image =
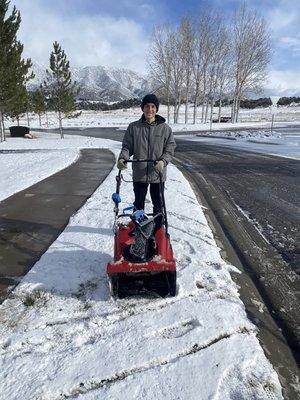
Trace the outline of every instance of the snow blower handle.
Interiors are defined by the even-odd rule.
[[[162,181],[163,176],[161,172],[158,172],[159,176],[159,182],[160,192],[163,208],[164,216],[164,220],[166,231],[167,236],[168,234],[168,223],[167,216],[165,199],[164,195],[163,180]],[[128,163],[149,162],[153,162],[154,166],[159,160],[147,159],[133,159],[131,160],[125,160],[125,163],[130,162]]]
[[[151,159],[127,159],[129,160],[124,160],[125,163],[131,163],[146,162],[152,162],[154,163],[158,161]]]

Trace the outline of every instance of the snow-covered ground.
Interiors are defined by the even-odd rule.
[[[0,201],[17,192],[33,184],[66,167],[77,159],[78,155],[78,151],[75,149],[67,149],[61,150],[53,149],[37,151],[33,156],[32,150],[30,149],[26,152],[20,149],[21,153],[13,152],[8,157],[6,153],[2,153],[3,149],[6,145],[2,145],[0,149],[0,162],[1,178]]]
[[[0,306],[0,399],[62,399],[73,398],[110,400],[125,399],[208,400],[245,399],[283,399],[277,375],[266,358],[256,336],[256,327],[248,320],[236,286],[229,273],[237,270],[223,261],[202,210],[188,182],[174,166],[169,165],[166,195],[170,232],[178,269],[178,292],[176,297],[163,299],[149,296],[134,297],[115,301],[109,295],[106,274],[106,265],[113,253],[113,217],[111,195],[115,186],[115,168],[84,206],[71,218],[67,227],[16,288],[11,297]],[[72,161],[80,148],[93,147],[107,147],[117,154],[121,144],[107,140],[77,137],[69,137],[63,140],[52,134],[37,134],[37,140],[9,139],[0,149],[39,149],[45,152],[31,152],[31,159],[22,153],[1,153],[4,165],[22,164],[29,173],[20,177],[20,188],[42,179],[35,171],[40,171],[45,163],[49,171],[42,176],[50,175]],[[124,207],[132,200],[132,185],[123,183],[122,194]],[[11,186],[11,194],[18,190],[11,180],[1,181],[0,190],[5,186]],[[59,156],[63,151],[68,155],[68,161]]]
[[[241,109],[240,122],[236,124],[226,123],[214,123],[210,125],[210,123],[184,124],[184,108],[182,105],[179,116],[179,124],[170,124],[174,132],[186,132],[183,137],[190,140],[209,141],[218,145],[236,147],[246,150],[268,154],[300,159],[300,106],[285,106],[279,107],[275,119],[274,127],[277,129],[271,132],[271,114],[269,108],[259,108],[251,110],[247,109]],[[107,111],[82,111],[82,113],[77,119],[65,119],[63,123],[64,127],[81,129],[99,127],[116,127],[121,130],[125,130],[129,123],[141,117],[141,109],[137,107],[136,108]],[[43,128],[57,128],[57,115],[53,112],[48,114],[48,124],[43,116]],[[34,129],[39,127],[39,122],[37,116],[33,114],[30,117],[30,126]],[[160,105],[159,113],[165,117],[167,116],[167,110],[166,106]],[[299,126],[299,129],[289,129],[289,133],[285,132],[284,126]],[[230,115],[230,109],[224,106],[222,115]],[[193,117],[193,108],[189,106],[189,122]],[[21,124],[27,125],[27,119],[22,119]],[[193,136],[187,136],[190,131],[194,131]],[[199,107],[198,112],[199,118],[201,114],[201,107]],[[194,136],[197,134],[202,137],[198,139]],[[216,107],[214,112],[217,113]],[[240,128],[237,132],[236,128]],[[205,135],[205,139],[201,136]]]
[[[64,119],[63,124],[66,127],[76,127],[80,128],[93,127],[120,127],[125,129],[130,122],[140,118],[142,112],[138,106],[134,108],[114,110],[110,111],[89,111],[83,110],[81,115],[77,118]],[[211,130],[218,130],[242,127],[253,127],[265,129],[270,128],[271,122],[271,114],[269,108],[258,108],[256,109],[241,109],[240,114],[240,122],[236,124],[226,123],[212,123]],[[192,124],[193,116],[193,107],[190,106],[188,110],[188,123],[184,124],[184,115],[185,113],[184,106],[181,106],[179,116],[179,124],[172,124],[172,107],[171,110],[171,120],[170,124],[174,132],[183,130],[188,131],[205,131],[210,130],[210,123],[201,123],[201,107],[198,108],[198,116],[196,124]],[[275,116],[275,121],[274,126],[291,125],[298,123],[300,124],[300,106],[283,106],[278,108],[277,114]],[[54,112],[48,113],[48,125],[46,118],[42,116],[42,128],[58,128],[58,122],[57,117]],[[35,114],[30,114],[30,126],[33,128],[39,128],[39,121]],[[167,116],[167,106],[161,105],[158,113],[166,118]],[[230,108],[225,106],[222,110],[222,116],[230,116]],[[22,118],[20,123],[27,125],[27,118]],[[216,118],[218,110],[214,108],[214,118]]]

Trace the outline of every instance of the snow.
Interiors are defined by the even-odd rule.
[[[39,181],[68,166],[78,158],[78,151],[73,149],[55,150],[57,149],[37,150],[33,158],[32,150],[27,151],[15,152],[15,150],[7,156],[7,153],[0,151],[1,156],[0,159],[1,180],[0,201],[21,190],[26,188]]]
[[[113,255],[113,207],[111,196],[115,186],[116,167],[78,212],[72,216],[66,228],[19,284],[10,297],[0,306],[1,330],[0,353],[0,399],[62,399],[73,398],[110,400],[125,399],[212,399],[216,400],[237,399],[283,399],[278,376],[265,356],[256,336],[257,328],[248,320],[236,286],[229,275],[237,269],[223,261],[202,210],[191,187],[179,170],[170,164],[165,192],[169,219],[169,229],[178,270],[178,292],[176,297],[163,299],[148,295],[116,300],[110,298],[106,273],[106,265]],[[22,162],[29,175],[21,177],[20,187],[42,179],[36,173],[46,163],[49,175],[73,160],[81,147],[110,148],[117,156],[121,145],[113,141],[73,136],[63,140],[52,134],[37,134],[37,140],[10,139],[1,147],[6,150],[37,149],[47,152],[31,152],[32,159],[24,153],[0,154],[10,164]],[[121,191],[124,208],[132,201],[132,184],[122,183]],[[12,193],[18,188],[8,181]],[[61,152],[67,153],[68,160],[62,160]]]
[[[183,131],[187,132],[192,131],[221,131],[225,129],[234,129],[239,128],[246,129],[251,128],[266,129],[270,130],[272,115],[269,108],[243,109],[240,110],[240,122],[235,124],[227,123],[210,123],[201,123],[201,107],[198,107],[198,115],[196,124],[192,124],[193,116],[193,107],[190,105],[188,109],[188,123],[184,124],[185,111],[184,106],[181,106],[179,114],[179,122],[176,124],[172,123],[173,119],[173,107],[170,108],[170,115],[171,119],[170,124],[174,132]],[[106,111],[93,111],[83,110],[80,118],[70,118],[64,119],[63,123],[65,127],[75,127],[79,128],[98,127],[116,127],[122,129],[126,129],[129,123],[140,118],[142,113],[140,107]],[[300,105],[296,106],[282,106],[278,107],[274,122],[274,127],[278,127],[290,125],[300,124]],[[42,128],[58,128],[58,119],[54,112],[48,113],[49,124],[47,125],[45,116],[42,117]],[[33,128],[39,128],[39,121],[36,115],[30,113],[30,126]],[[159,114],[167,119],[167,107],[164,105],[160,105]],[[230,107],[222,107],[222,116],[230,116]],[[22,118],[20,123],[27,125],[27,118]],[[215,106],[214,111],[214,118],[217,118],[217,109]]]
[[[271,113],[268,108],[246,109],[241,109],[240,114],[241,122],[233,124],[229,123],[199,123],[201,112],[201,107],[199,107],[197,124],[188,123],[184,124],[184,106],[181,107],[179,115],[179,124],[169,123],[174,132],[184,132],[183,136],[175,135],[179,138],[204,141],[224,146],[237,147],[241,149],[267,154],[299,159],[300,155],[300,105],[296,106],[278,106],[274,124],[275,130],[271,133]],[[140,118],[141,114],[140,107],[108,111],[82,111],[82,114],[77,118],[64,119],[63,123],[65,127],[80,129],[100,127],[109,127],[116,128],[123,132],[126,129],[129,123]],[[42,126],[44,128],[57,128],[57,117],[54,112],[48,114],[48,126],[44,116]],[[30,117],[30,123],[32,128],[39,128],[39,122],[37,116],[32,114]],[[167,106],[161,105],[158,113],[165,117],[167,116]],[[190,105],[188,111],[189,121],[192,121],[193,109]],[[224,106],[222,115],[230,115],[230,109]],[[27,125],[27,120],[25,119],[20,122]],[[284,128],[285,126],[290,127],[288,133]],[[189,132],[193,132],[192,136],[189,136]],[[199,139],[194,136],[199,134]]]

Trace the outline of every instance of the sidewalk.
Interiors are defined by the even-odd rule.
[[[70,216],[80,208],[104,180],[113,167],[115,160],[113,153],[108,150],[100,149],[82,149],[80,158],[74,163],[59,172],[0,202],[0,301],[4,300],[7,294],[32,267],[63,230],[68,223]]]

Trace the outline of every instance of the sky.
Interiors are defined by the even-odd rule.
[[[57,40],[65,51],[72,66],[76,67],[94,65],[99,65],[129,68],[143,74],[147,71],[146,59],[150,44],[154,25],[166,22],[178,23],[182,15],[188,12],[195,16],[199,8],[211,5],[222,12],[228,20],[236,8],[242,4],[243,0],[170,0],[163,0],[152,2],[139,0],[11,0],[11,5],[15,5],[21,12],[22,21],[19,33],[19,38],[24,44],[24,55],[41,64],[47,66],[53,42]],[[272,59],[269,68],[269,80],[265,87],[275,93],[285,91],[289,95],[293,95],[295,91],[300,92],[300,0],[246,0],[246,4],[260,13],[269,24],[273,46]]]

